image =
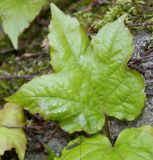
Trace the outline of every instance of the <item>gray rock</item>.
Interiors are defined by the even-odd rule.
[[[141,32],[137,34],[137,36],[136,34],[134,38],[135,50],[133,56],[140,57],[148,47],[149,46],[151,42],[151,38],[152,34],[144,32]]]
[[[26,160],[47,160],[47,156],[43,153],[34,153],[32,152],[31,154],[29,151],[25,159]]]
[[[60,156],[61,153],[63,149],[67,144],[67,143],[66,139],[62,138],[52,138],[48,143],[49,147],[56,153],[56,156]]]

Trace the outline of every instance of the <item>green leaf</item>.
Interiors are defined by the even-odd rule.
[[[137,72],[129,69],[126,65],[133,51],[133,45],[132,36],[124,25],[123,21],[123,17],[112,23],[108,24],[102,28],[96,36],[90,41],[77,20],[63,14],[57,7],[52,4],[51,11],[52,9],[52,19],[49,36],[51,47],[51,63],[54,69],[54,73],[50,75],[44,75],[34,79],[30,82],[22,86],[17,93],[5,99],[6,100],[17,104],[27,109],[32,113],[40,113],[45,119],[58,121],[63,129],[71,133],[75,131],[85,131],[89,133],[95,133],[103,127],[105,114],[109,116],[113,116],[119,119],[133,120],[139,115],[144,105],[145,96],[144,89],[144,83],[141,75]]]
[[[64,149],[62,156],[59,158],[55,158],[55,160],[72,160],[70,159],[77,160],[128,160],[152,160],[153,154],[153,146],[152,148],[153,140],[153,128],[149,126],[144,126],[140,128],[134,128],[126,129],[122,131],[117,140],[114,146],[111,145],[109,141],[106,137],[99,134],[88,138],[81,136],[81,140],[80,142],[80,137],[75,140],[71,141],[68,145],[69,146]],[[71,146],[75,146],[72,149]],[[80,145],[75,145],[75,144],[79,144]]]
[[[11,149],[15,148],[15,150],[19,158],[19,160],[23,160],[24,158],[26,148],[26,144],[27,142],[25,136],[25,135],[22,129],[18,128],[9,128],[12,127],[19,127],[24,126],[25,122],[24,121],[24,115],[22,111],[22,108],[14,104],[8,103],[4,106],[4,109],[0,110],[0,155],[3,155],[5,151],[11,150]]]
[[[18,38],[20,34],[24,31],[24,29],[28,27],[30,22],[37,16],[40,11],[42,7],[46,2],[46,0],[0,0],[0,18],[2,21],[2,23],[5,33],[8,34],[8,35],[12,42],[14,47],[17,49]]]

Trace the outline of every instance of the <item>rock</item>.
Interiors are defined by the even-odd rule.
[[[32,152],[30,153],[29,151],[25,159],[26,160],[47,160],[47,156],[43,153],[36,153],[38,152],[34,153]]]
[[[50,145],[48,146],[52,148],[51,149],[55,152],[56,156],[60,156],[63,149],[67,144],[67,142],[65,138],[63,137],[59,138],[53,138],[49,141],[48,145]]]

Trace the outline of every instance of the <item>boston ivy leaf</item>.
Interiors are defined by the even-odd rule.
[[[24,125],[24,116],[22,112],[22,108],[14,104],[9,103],[4,106],[4,109],[0,110],[0,155],[3,155],[5,151],[12,150],[10,149],[15,148],[16,153],[17,153],[20,160],[23,160],[24,158],[25,151],[26,147],[26,140],[25,135],[22,129],[16,128],[7,128],[10,127],[19,127]],[[8,127],[5,127],[6,126]]]
[[[129,160],[152,160],[153,154],[153,149],[152,145],[153,141],[153,128],[149,126],[144,126],[140,128],[135,129],[137,128],[126,129],[120,134],[114,146],[112,146],[108,139],[106,137],[99,134],[93,136],[89,138],[83,137],[81,135],[81,139],[80,137],[75,140],[71,141],[68,145],[64,150],[62,156],[59,158],[55,158],[55,160],[71,160],[69,159],[78,160]]]
[[[24,29],[28,27],[30,22],[33,20],[40,11],[42,7],[46,2],[46,0],[0,0],[0,16],[4,30],[11,40],[15,48],[17,49],[18,36],[22,33]]]
[[[138,72],[128,69],[126,65],[133,51],[132,36],[124,25],[122,17],[113,23],[108,24],[101,29],[97,35],[92,39],[91,43],[77,20],[63,14],[56,6],[52,5],[51,9],[52,11],[52,19],[49,36],[51,47],[51,63],[55,72],[51,75],[44,75],[34,79],[30,82],[22,86],[17,93],[7,98],[5,100],[15,103],[24,107],[32,113],[36,113],[39,112],[45,119],[58,121],[63,129],[69,132],[79,131],[83,130],[89,133],[95,133],[103,127],[104,123],[104,115],[113,116],[120,119],[132,120],[139,115],[144,105],[145,94],[144,93],[144,83],[142,77]]]

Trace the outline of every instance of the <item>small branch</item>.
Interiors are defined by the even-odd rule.
[[[113,145],[113,143],[110,132],[108,121],[108,117],[109,116],[105,115],[105,120],[104,131],[107,138],[108,138],[112,145]]]
[[[43,127],[39,126],[12,126],[0,125],[0,127],[4,127],[10,129],[37,129],[37,130]]]
[[[146,27],[153,26],[153,23],[138,23],[136,24],[132,24],[126,25],[129,27]]]
[[[149,55],[153,52],[153,48],[143,53],[142,57],[145,57]],[[153,56],[153,55],[152,54],[152,56]]]
[[[0,76],[0,80],[8,80],[21,79],[30,80],[35,77],[37,76],[35,75],[24,75],[20,76],[16,75],[9,75],[5,76]]]
[[[51,132],[49,132],[43,140],[44,143],[47,143],[54,135],[58,130],[59,128],[59,126],[55,126],[57,127]]]
[[[26,53],[24,54],[20,57],[18,57],[18,60],[30,58],[34,58],[39,56],[44,54],[42,53],[44,52],[38,52],[40,53],[36,52],[38,53]]]
[[[24,126],[12,126],[0,125],[0,127],[4,127],[10,129],[24,129],[26,127]]]
[[[133,63],[131,64],[136,64],[140,62],[140,61],[144,59],[153,57],[153,54],[150,53],[153,53],[153,48],[143,53],[143,55],[139,58],[133,58],[129,61]]]
[[[145,71],[143,69],[136,65],[131,63],[128,63],[128,66],[129,68],[137,70],[139,72],[144,75],[145,73]]]
[[[17,50],[13,49],[15,48],[9,48],[7,49],[2,50],[1,49],[0,54],[4,54],[9,53]]]
[[[131,59],[130,62],[134,63],[134,64],[144,59],[153,57],[153,55],[147,55],[149,56],[144,56],[136,59],[136,58]]]
[[[133,7],[133,6],[136,7],[141,7],[139,8],[143,7],[148,8],[153,8],[148,5],[143,4],[139,4],[134,0],[132,0],[132,3],[128,2],[124,4],[117,3],[113,2],[115,3],[109,2],[94,0],[92,0],[91,4],[89,4],[93,7],[95,7],[99,5],[99,6],[106,5],[118,6],[122,6],[125,7],[123,6],[127,7],[127,5],[129,5]]]

